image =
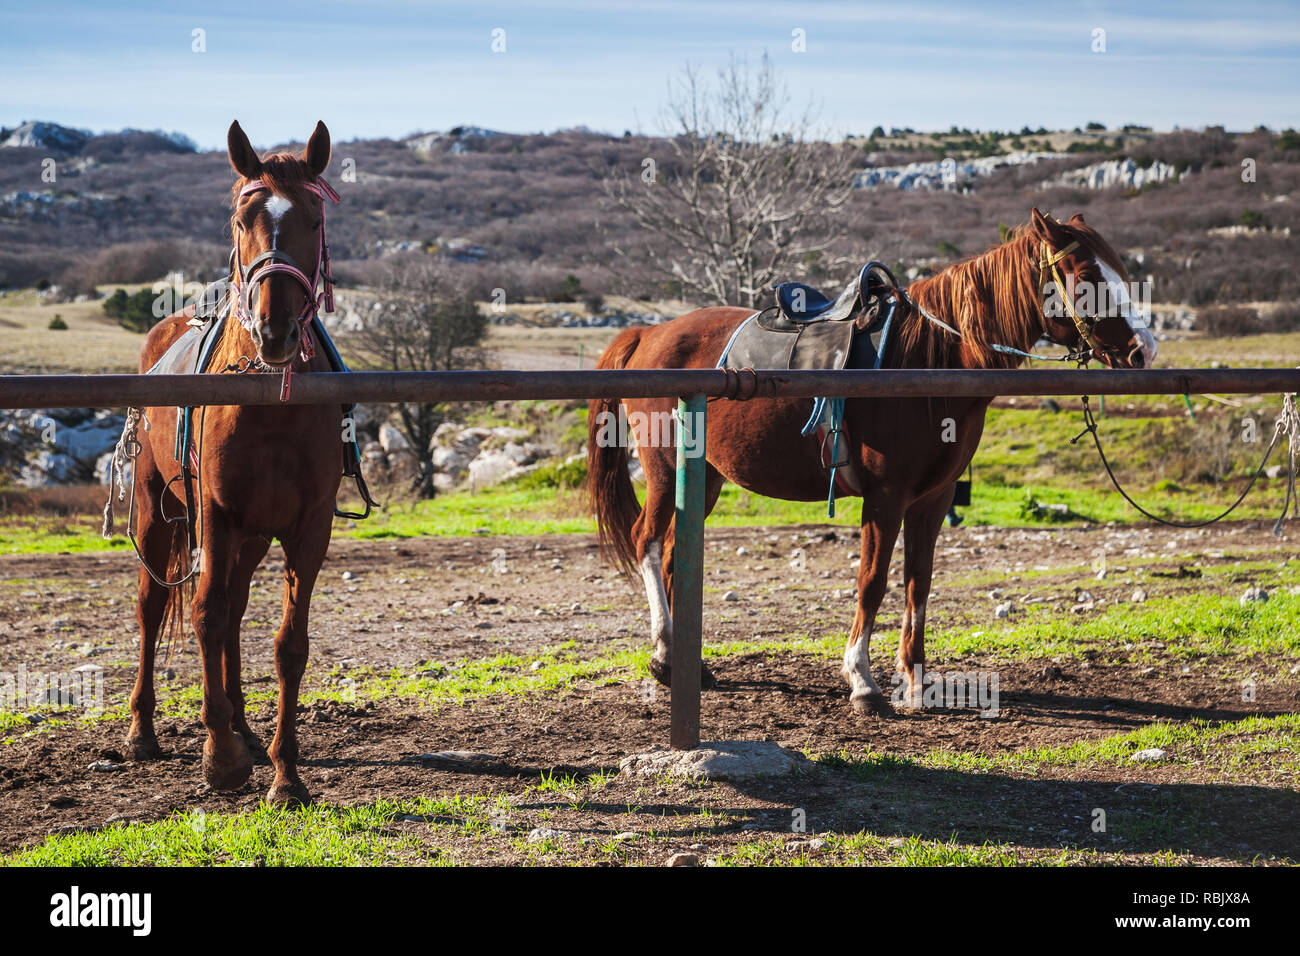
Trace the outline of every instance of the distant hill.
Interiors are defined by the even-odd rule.
[[[38,149],[62,155],[78,155],[93,156],[102,160],[120,160],[146,153],[193,153],[198,149],[190,138],[178,132],[150,131],[127,129],[98,136],[87,130],[77,129],[43,121],[27,121],[12,129],[0,128],[0,149]]]
[[[861,155],[856,189],[839,214],[852,219],[848,236],[826,256],[807,261],[802,280],[830,285],[847,277],[861,261],[876,257],[908,274],[983,250],[999,239],[999,228],[1025,221],[1033,204],[1064,218],[1078,211],[1128,255],[1135,275],[1154,279],[1156,300],[1191,304],[1300,298],[1295,245],[1300,229],[1300,145],[1294,132],[1229,133],[1219,128],[1158,134],[1136,126],[1121,130],[917,133],[903,130],[845,141]],[[604,201],[599,180],[612,169],[639,170],[645,157],[655,157],[666,175],[672,168],[664,140],[629,134],[615,136],[578,128],[550,134],[510,134],[469,125],[397,139],[339,140],[337,131],[329,177],[344,198],[328,215],[335,271],[343,284],[365,282],[391,254],[445,257],[473,294],[485,299],[502,287],[510,300],[580,298],[583,294],[620,292],[647,299],[669,294],[639,266],[651,241]],[[223,151],[199,152],[183,136],[133,130],[98,135],[39,121],[0,131],[0,285],[29,286],[44,278],[70,295],[105,282],[150,281],[175,268],[201,280],[224,270],[229,240],[228,189],[234,177]],[[56,181],[41,181],[41,162],[56,158]],[[1254,181],[1243,182],[1244,160],[1252,160]],[[943,169],[962,171],[951,182]]]

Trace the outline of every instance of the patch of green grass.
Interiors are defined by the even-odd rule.
[[[955,656],[999,654],[1014,658],[1076,655],[1086,650],[1115,651],[1130,643],[1132,659],[1149,656],[1149,649],[1138,645],[1160,643],[1162,654],[1187,659],[1210,655],[1231,659],[1257,655],[1274,655],[1291,660],[1300,655],[1300,602],[1294,594],[1276,593],[1267,603],[1242,605],[1233,598],[1217,594],[1195,593],[1155,599],[1139,605],[1114,604],[1099,614],[1081,617],[1056,613],[1045,604],[1023,605],[1020,619],[994,620],[980,630],[936,628],[927,631],[927,647],[939,656]]]
[[[101,519],[92,516],[76,516],[61,518],[34,516],[7,516],[0,520],[0,553],[78,553],[130,549],[129,541],[124,536],[105,541],[100,532]]]
[[[1032,774],[1046,768],[1116,767],[1129,765],[1132,754],[1154,748],[1165,750],[1172,766],[1192,766],[1229,773],[1247,768],[1258,776],[1266,763],[1272,774],[1293,778],[1300,777],[1300,714],[1287,714],[1222,722],[1194,719],[1185,723],[1155,722],[1130,732],[1053,747],[1035,748],[1009,753],[985,754],[973,752],[935,751],[915,758],[870,752],[859,758],[846,753],[815,755],[817,764],[864,783],[911,766],[976,773],[1013,772]]]
[[[418,816],[427,825],[460,833],[474,833],[490,826],[489,814],[497,801],[487,796],[427,798],[397,802],[383,801],[351,807],[314,806],[284,811],[263,804],[249,813],[222,813],[184,812],[157,823],[120,823],[95,831],[53,835],[37,846],[0,858],[0,866],[305,866],[450,865],[453,861],[447,853],[393,827],[393,821],[407,814]]]
[[[789,838],[768,839],[744,843],[716,859],[716,866],[881,866],[937,867],[942,866],[1062,866],[1083,862],[1084,855],[1064,852],[1033,856],[1013,846],[986,842],[979,845],[959,842],[955,836],[945,841],[915,837],[886,839],[868,832],[841,836],[830,834],[821,838],[825,846],[815,853],[805,850],[786,850]]]

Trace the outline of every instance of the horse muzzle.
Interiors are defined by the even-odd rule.
[[[258,350],[258,357],[264,364],[275,367],[281,367],[290,365],[300,350],[301,332],[298,322],[284,322],[283,334],[277,335],[270,322],[263,322],[254,327],[251,333]]]

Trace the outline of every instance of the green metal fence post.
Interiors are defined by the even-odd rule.
[[[706,458],[705,453],[707,403],[705,395],[693,395],[678,401],[676,499],[673,562],[673,641],[671,661],[671,717],[670,746],[677,750],[694,749],[700,742],[700,683],[702,660],[702,588]]]

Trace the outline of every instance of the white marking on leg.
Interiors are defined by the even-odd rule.
[[[843,657],[842,674],[851,686],[851,701],[873,696],[884,696],[870,673],[869,646],[870,631],[864,631],[856,642],[851,640],[847,642]]]
[[[649,544],[640,565],[650,607],[651,621],[650,625],[651,637],[655,645],[654,656],[664,663],[669,663],[672,637],[672,622],[669,610],[669,604],[662,577],[662,542],[655,541]]]
[[[915,636],[923,631],[925,622],[926,600],[921,600],[904,612],[902,633],[900,637],[899,655],[896,660],[896,671],[904,676],[907,683],[907,690],[903,692],[902,702],[905,706],[921,707],[923,687],[918,678],[922,675],[920,665],[916,665],[908,672],[902,659],[903,643],[909,633]]]

